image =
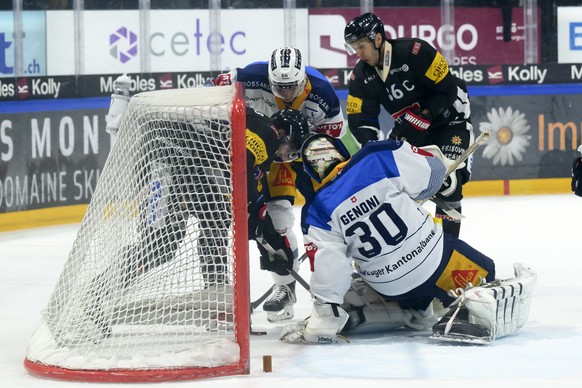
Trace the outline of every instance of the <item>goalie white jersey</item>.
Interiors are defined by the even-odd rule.
[[[358,272],[366,282],[383,295],[400,295],[424,283],[437,269],[441,260],[443,248],[443,227],[416,201],[430,198],[440,189],[445,175],[445,168],[441,161],[431,155],[404,142],[381,141],[368,143],[346,164],[338,166],[343,169],[320,189],[304,215],[304,228],[306,249],[312,265],[311,291],[319,302],[341,304],[344,296],[350,286],[353,259]]]

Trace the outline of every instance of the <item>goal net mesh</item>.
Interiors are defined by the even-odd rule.
[[[64,268],[30,343],[26,362],[77,370],[146,370],[170,368],[208,368],[241,363],[240,335],[241,327],[235,316],[234,296],[238,294],[235,256],[237,239],[232,199],[237,195],[246,196],[246,192],[237,192],[233,184],[233,147],[232,143],[234,86],[172,90],[141,93],[132,98]],[[244,164],[244,147],[239,153]]]

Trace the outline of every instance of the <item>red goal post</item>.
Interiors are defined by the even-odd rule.
[[[36,330],[32,335],[24,365],[31,374],[63,380],[113,382],[137,382],[183,380],[249,373],[250,345],[250,318],[246,172],[245,103],[241,83],[229,86],[164,90],[136,94],[131,100],[70,253]]]

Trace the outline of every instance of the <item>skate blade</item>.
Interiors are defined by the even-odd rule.
[[[451,342],[468,344],[479,345],[485,345],[489,344],[494,341],[488,337],[475,337],[463,335],[456,335],[452,334],[442,335],[438,334],[434,334],[429,337],[429,339],[434,340],[446,342]]]
[[[279,322],[292,319],[294,317],[294,313],[292,305],[287,305],[283,310],[276,312],[268,312],[267,314],[267,318],[268,322],[273,323]]]

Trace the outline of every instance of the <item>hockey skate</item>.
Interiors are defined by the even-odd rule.
[[[488,344],[501,337],[512,334],[524,325],[528,318],[532,292],[536,282],[536,273],[522,264],[516,262],[514,266],[515,278],[504,280],[497,280],[474,288],[469,284],[466,289],[459,289],[452,291],[452,295],[457,296],[457,300],[452,304],[453,308],[433,327],[432,339],[477,344]]]
[[[267,316],[267,320],[272,323],[294,318],[294,313],[293,306],[296,302],[295,287],[295,282],[293,282],[288,284],[275,286],[273,295],[263,304],[263,310],[268,312]]]

